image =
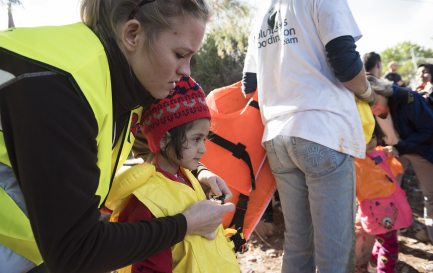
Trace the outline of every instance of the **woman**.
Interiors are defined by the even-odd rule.
[[[2,131],[0,138],[0,217],[0,272],[26,272],[43,262],[49,272],[107,272],[145,258],[182,240],[186,233],[211,237],[225,211],[233,209],[233,205],[220,206],[208,201],[197,202],[181,214],[152,221],[133,224],[100,222],[98,208],[102,206],[116,171],[126,157],[134,140],[142,108],[148,106],[154,99],[167,96],[181,76],[190,74],[190,58],[199,49],[209,16],[208,6],[204,0],[141,1],[137,0],[83,0],[81,10],[83,23],[57,27],[42,27],[30,29],[13,29],[0,33],[0,108]],[[230,194],[224,183],[205,171],[201,173],[201,182],[219,185],[219,190]],[[44,272],[43,265],[32,271]]]
[[[416,91],[421,94],[424,98],[428,98],[429,96],[433,91],[433,65],[431,64],[420,64],[418,67],[416,75],[417,83]]]

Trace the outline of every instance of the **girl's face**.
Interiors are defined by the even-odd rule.
[[[431,82],[432,76],[426,67],[422,66],[418,68],[416,75],[417,79],[419,83],[424,83]]]
[[[184,168],[191,170],[195,170],[197,167],[200,160],[204,154],[206,150],[205,145],[205,141],[209,133],[210,125],[210,119],[201,119],[195,121],[193,125],[190,129],[186,131],[186,142],[182,151],[182,159],[180,159],[179,165]]]
[[[149,49],[145,45],[146,38],[143,30],[137,30],[136,49],[131,51],[126,50],[126,57],[134,73],[144,88],[149,91],[154,98],[161,99],[166,97],[175,87],[175,82],[180,80],[181,76],[190,76],[190,62],[192,57],[198,50],[200,46],[205,32],[206,22],[201,19],[197,19],[190,16],[186,16],[173,19],[174,22],[172,27],[159,33]],[[138,28],[142,27],[138,22]],[[133,41],[135,39],[128,39]]]

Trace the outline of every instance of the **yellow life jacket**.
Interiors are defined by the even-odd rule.
[[[355,96],[355,100],[358,112],[361,122],[363,130],[364,137],[367,145],[370,141],[374,130],[375,124],[374,116],[368,103],[359,99]]]
[[[79,87],[77,91],[83,94],[93,111],[98,125],[98,135],[96,139],[98,155],[97,165],[100,170],[99,184],[95,194],[100,196],[100,205],[104,201],[115,173],[127,157],[132,147],[135,137],[130,131],[131,123],[138,124],[141,116],[142,108],[138,108],[131,112],[129,124],[124,130],[121,137],[112,151],[112,142],[113,122],[111,81],[107,57],[100,41],[90,29],[81,23],[71,25],[48,27],[10,29],[0,33],[0,47],[28,59],[39,62],[47,67],[48,71],[55,71],[66,76]],[[0,243],[38,265],[43,262],[35,241],[28,218],[4,190],[0,188],[0,239]],[[3,132],[0,132],[0,162],[10,167],[11,165],[4,139]]]
[[[192,183],[193,188],[186,185],[169,179],[159,172],[157,172],[155,166],[151,164],[144,163],[133,167],[120,174],[115,180],[106,201],[106,206],[113,210],[114,221],[126,204],[132,194],[150,210],[155,217],[173,216],[186,210],[189,206],[198,201],[207,199],[199,183],[189,170],[181,169],[186,178]],[[173,273],[206,273],[210,272],[217,273],[226,273],[241,272],[233,250],[233,244],[228,242],[225,236],[222,224],[216,229],[216,238],[212,241],[196,235],[188,235],[180,242],[172,247]],[[130,272],[129,266],[121,272]]]
[[[233,194],[232,202],[237,203],[235,212],[225,214],[222,226],[241,230],[247,240],[264,213],[264,212],[277,187],[266,157],[266,152],[261,143],[262,136],[264,128],[259,111],[256,91],[252,99],[248,100],[244,97],[241,91],[241,81],[232,85],[213,90],[206,98],[211,114],[211,133],[206,144],[206,152],[201,161],[205,166],[224,179]]]

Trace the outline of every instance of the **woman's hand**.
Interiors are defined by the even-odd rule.
[[[225,197],[224,201],[229,200],[231,199],[232,195],[232,193],[223,179],[212,172],[208,170],[204,169],[198,173],[198,177],[197,178],[201,184],[206,186],[211,189],[210,190],[210,194],[219,196],[223,194],[225,195]]]
[[[383,150],[384,150],[385,154],[387,154],[389,156],[393,156],[397,158],[399,157],[399,153],[397,149],[392,146],[385,146]]]
[[[218,226],[222,223],[222,219],[225,213],[234,210],[235,208],[234,204],[230,203],[223,204],[223,205],[218,202],[213,201],[209,200],[202,200],[204,201],[197,202],[190,206],[183,214],[187,221],[187,234],[194,235],[199,235],[211,240],[215,239],[215,231]]]

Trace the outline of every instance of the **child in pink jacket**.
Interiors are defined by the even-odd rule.
[[[355,159],[355,165],[357,180],[356,192],[359,205],[359,212],[362,228],[368,233],[375,236],[375,243],[371,255],[368,267],[368,272],[387,273],[394,273],[398,258],[399,249],[397,235],[398,229],[410,226],[412,222],[412,211],[407,201],[405,193],[400,187],[395,176],[402,172],[402,166],[393,156],[385,153],[382,146],[377,146],[383,135],[379,126],[376,126],[371,141],[367,144],[366,155],[366,159]]]

